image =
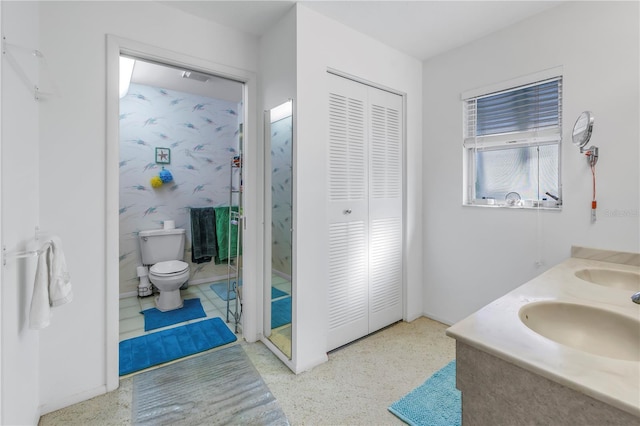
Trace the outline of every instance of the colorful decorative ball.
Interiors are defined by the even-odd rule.
[[[163,183],[167,183],[172,181],[173,179],[171,172],[163,168],[159,173],[159,177]]]
[[[154,188],[158,188],[162,186],[163,184],[163,183],[162,179],[158,176],[153,176],[150,181],[151,186]]]

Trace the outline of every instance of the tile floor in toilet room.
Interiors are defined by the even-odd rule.
[[[136,337],[148,333],[144,331],[144,316],[141,311],[156,307],[155,301],[156,295],[143,297],[133,296],[120,299],[119,322],[119,331],[120,341]],[[227,302],[221,299],[209,286],[211,283],[197,285],[189,285],[187,289],[181,291],[181,295],[183,299],[188,299],[199,298],[207,317],[196,319],[188,322],[199,321],[216,317],[219,317],[226,321]],[[182,325],[185,323],[181,323],[163,328],[164,329]],[[232,331],[234,331],[233,323],[227,323]],[[235,306],[235,300],[229,301],[232,308]],[[161,329],[157,329],[150,332],[160,331]],[[231,315],[228,319],[232,320]]]

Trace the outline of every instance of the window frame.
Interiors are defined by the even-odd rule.
[[[477,89],[463,93],[461,97],[463,112],[463,139],[462,143],[463,157],[463,206],[500,207],[523,209],[544,209],[561,211],[562,207],[562,119],[563,111],[562,97],[563,75],[561,68],[555,68],[535,74],[508,81],[489,87]],[[503,150],[522,147],[536,147],[545,145],[557,145],[558,156],[557,161],[557,180],[558,194],[553,194],[558,197],[557,201],[550,197],[543,201],[543,194],[539,194],[540,199],[526,199],[519,202],[511,203],[506,200],[486,199],[476,198],[477,172],[476,155],[478,151]],[[476,123],[469,123],[469,102],[482,98],[544,84],[558,80],[558,121],[557,126],[529,130],[500,133],[478,136],[469,134],[471,125],[475,131]],[[474,109],[476,116],[471,119],[477,119],[477,109]],[[541,179],[539,175],[537,179],[539,184]]]

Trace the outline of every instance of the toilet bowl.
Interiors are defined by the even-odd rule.
[[[189,268],[188,264],[182,261],[174,260],[156,263],[149,269],[149,279],[154,286],[158,289],[160,293],[156,300],[157,309],[163,312],[181,308],[184,304],[180,294],[180,287],[189,279]]]
[[[185,229],[166,229],[144,230],[138,232],[140,245],[142,262],[144,266],[149,266],[148,280],[161,292],[156,299],[156,307],[163,312],[181,308],[183,304],[179,289],[188,281],[190,272],[188,263],[184,262],[184,253]]]

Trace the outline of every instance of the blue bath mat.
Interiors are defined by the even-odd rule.
[[[230,297],[228,297],[227,286],[227,282],[226,281],[222,282],[216,283],[210,285],[211,290],[215,292],[223,301],[229,300],[234,300],[236,296],[235,291],[231,290]],[[287,293],[276,288],[272,287],[272,299],[288,295]]]
[[[274,287],[271,287],[271,297],[272,299],[276,299],[284,296],[288,296],[288,293],[285,292]]]
[[[194,319],[207,317],[202,306],[199,298],[194,299],[184,299],[182,308],[164,312],[161,311],[156,308],[147,309],[141,312],[144,316],[145,320],[145,326],[144,330],[148,331],[187,321]]]
[[[124,375],[204,351],[236,341],[237,337],[229,329],[221,318],[218,317],[184,325],[122,341],[119,345],[119,375]]]
[[[225,301],[230,300],[234,300],[236,297],[235,291],[231,290],[230,292],[227,292],[227,281],[222,282],[214,283],[210,285],[211,290],[215,292],[221,299]]]
[[[290,323],[291,323],[291,297],[286,297],[272,302],[271,317],[271,328],[274,329]]]
[[[460,391],[456,390],[455,359],[435,373],[421,385],[390,406],[389,411],[411,426],[461,426],[461,398]]]

